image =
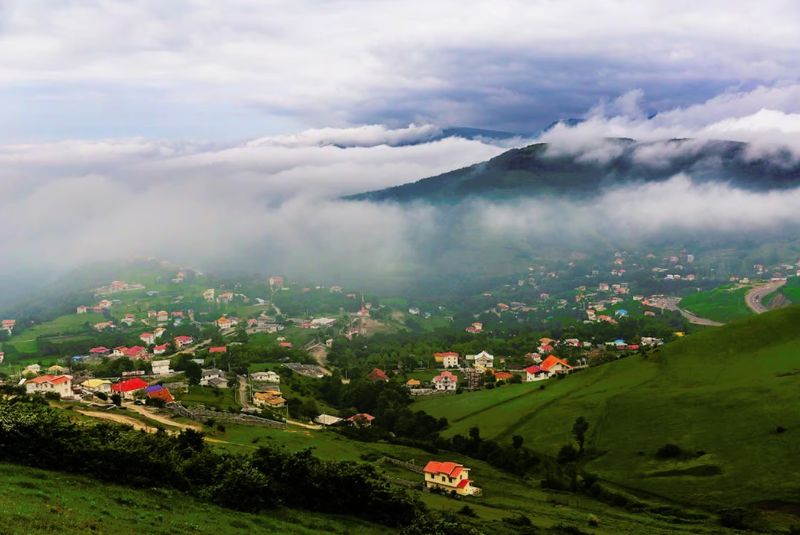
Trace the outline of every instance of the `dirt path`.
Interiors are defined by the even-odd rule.
[[[77,410],[74,411],[89,417],[106,420],[130,426],[137,430],[143,430],[149,433],[155,433],[157,428],[149,426],[134,418],[114,413],[93,411]]]
[[[778,281],[771,281],[762,285],[756,286],[747,292],[745,296],[745,303],[754,313],[759,314],[763,313],[769,310],[766,306],[763,305],[763,299],[768,295],[775,291],[786,283],[786,280],[782,280]]]
[[[183,430],[188,429],[193,429],[197,431],[202,431],[202,427],[198,424],[189,424],[175,421],[162,415],[156,413],[144,407],[131,404],[126,406],[127,409],[153,420],[168,426],[175,427]]]
[[[315,430],[319,430],[323,428],[321,425],[309,424],[289,419],[286,419],[287,424],[301,427],[306,429]]]

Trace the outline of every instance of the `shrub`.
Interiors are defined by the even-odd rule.
[[[683,455],[683,451],[681,447],[677,445],[672,443],[668,443],[659,448],[657,452],[656,451],[656,456],[661,459],[668,459],[681,457]]]

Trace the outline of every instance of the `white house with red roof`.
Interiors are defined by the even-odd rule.
[[[438,375],[432,379],[432,381],[436,390],[445,391],[454,391],[457,389],[458,377],[448,370],[444,370]]]
[[[145,381],[137,377],[121,381],[112,385],[112,392],[120,394],[123,397],[127,399],[132,399],[137,391],[144,390],[148,385]]]
[[[191,336],[182,335],[174,337],[174,341],[176,349],[179,349],[185,346],[192,344],[194,340]]]
[[[153,354],[156,355],[160,355],[165,354],[168,348],[168,344],[162,344],[160,345],[156,345],[153,350]]]
[[[156,320],[159,322],[167,322],[169,319],[169,315],[167,311],[163,310],[157,312],[156,316]]]
[[[561,359],[554,355],[550,355],[540,364],[540,368],[546,372],[559,374],[568,373],[572,370],[572,366],[565,360]]]
[[[426,488],[431,489],[437,488],[449,493],[465,496],[480,494],[480,489],[472,485],[472,481],[469,478],[470,469],[458,463],[452,462],[447,462],[429,461],[424,468],[423,471]]]
[[[140,346],[135,346],[128,348],[123,349],[123,356],[133,359],[137,359],[145,357],[147,354],[147,348]]]
[[[70,398],[73,396],[72,389],[72,376],[68,375],[43,375],[25,381],[26,393],[31,394],[37,393],[42,394],[53,392],[60,395],[61,398]]]
[[[548,379],[551,374],[548,370],[543,370],[539,365],[533,365],[525,369],[526,373],[526,382],[534,382]]]
[[[110,349],[104,346],[98,346],[90,349],[89,352],[92,355],[103,356],[107,355],[111,353]]]
[[[154,334],[150,332],[145,332],[139,335],[139,337],[141,341],[147,345],[152,345],[156,342],[155,341],[156,338]]]

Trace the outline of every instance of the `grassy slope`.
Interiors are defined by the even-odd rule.
[[[795,304],[800,304],[800,277],[792,277],[787,280],[787,284],[780,288],[776,293],[780,293],[784,295],[790,301]]]
[[[632,513],[620,508],[614,508],[580,495],[543,491],[537,481],[525,480],[497,470],[486,463],[457,455],[450,455],[446,458],[471,466],[474,480],[484,491],[481,497],[468,499],[468,503],[476,512],[479,523],[498,520],[521,513],[527,515],[541,528],[564,524],[583,527],[590,513],[601,519],[601,527],[592,531],[595,533],[632,533],[645,531],[649,533],[702,533],[713,530],[713,521],[701,518],[682,527],[672,527],[669,518],[640,513]],[[212,437],[226,442],[214,444],[219,448],[244,453],[264,444],[280,444],[292,451],[313,447],[315,455],[323,459],[355,461],[362,462],[366,459],[375,459],[384,455],[421,464],[432,458],[439,458],[418,449],[392,444],[355,442],[329,430],[315,431],[290,426],[286,431],[245,426],[228,425],[225,433],[213,433]],[[466,501],[420,492],[420,498],[435,510],[458,511]],[[420,482],[420,475],[389,464],[378,464],[378,469],[390,478],[415,483]]]
[[[288,510],[281,510],[257,515],[235,512],[191,499],[181,494],[159,489],[136,490],[65,474],[0,463],[0,532],[11,535],[37,533],[85,533],[122,535],[139,533],[162,534],[212,534],[216,535],[262,533],[310,534],[321,533],[386,533],[392,530],[356,520]]]
[[[697,292],[682,299],[679,306],[701,317],[723,322],[731,321],[753,315],[745,303],[745,295],[750,287],[734,289],[730,286],[723,286],[709,291]]]
[[[534,384],[421,401],[415,406],[437,416],[446,416],[453,424],[449,433],[466,432],[470,426],[479,426],[483,435],[509,441],[513,434],[522,435],[529,446],[553,453],[570,440],[571,421],[583,414],[591,424],[588,445],[598,455],[587,468],[610,480],[684,502],[715,506],[742,505],[765,499],[796,501],[798,486],[785,475],[800,470],[800,401],[796,395],[800,382],[800,307],[792,307],[689,336],[662,349],[659,356],[646,360],[637,356],[588,370],[559,381],[548,381],[543,392]],[[666,442],[675,442],[688,451],[706,451],[706,455],[685,461],[657,461],[653,453]],[[703,477],[647,477],[656,471],[691,468],[701,465],[714,465],[723,472],[719,475]],[[784,435],[773,432],[778,424],[789,429]]]
[[[93,324],[104,320],[103,316],[99,314],[71,314],[59,317],[47,322],[32,327],[12,337],[7,343],[14,346],[21,353],[34,353],[38,350],[36,342],[36,338],[42,336],[50,336],[54,335],[84,333],[86,323]]]

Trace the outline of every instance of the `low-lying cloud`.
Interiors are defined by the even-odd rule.
[[[342,195],[397,185],[487,160],[503,152],[506,144],[446,136],[434,125],[412,125],[398,130],[377,126],[307,131],[293,136],[267,137],[236,144],[193,143],[140,139],[0,145],[0,248],[3,275],[45,267],[53,273],[95,261],[155,255],[208,271],[281,272],[293,276],[360,284],[383,280],[400,281],[434,272],[457,272],[464,262],[504,262],[503,254],[522,243],[528,252],[553,245],[586,244],[598,238],[618,243],[643,241],[655,235],[679,238],[700,232],[723,239],[748,233],[775,232],[800,226],[800,190],[755,192],[736,189],[722,182],[695,184],[689,174],[679,174],[664,182],[609,188],[589,201],[561,197],[535,198],[501,203],[473,200],[445,207],[419,203],[400,205],[341,201]],[[652,166],[691,151],[701,151],[708,140],[722,138],[749,141],[760,156],[800,149],[798,141],[800,109],[793,98],[800,86],[786,86],[720,96],[694,108],[668,110],[651,118],[639,112],[636,93],[590,112],[585,122],[573,127],[560,125],[542,135],[556,153],[565,151],[587,161],[606,161],[616,148],[607,137],[633,137],[650,142],[637,147],[636,162]],[[762,103],[785,108],[762,111]],[[692,138],[678,143],[664,142],[674,137]]]

